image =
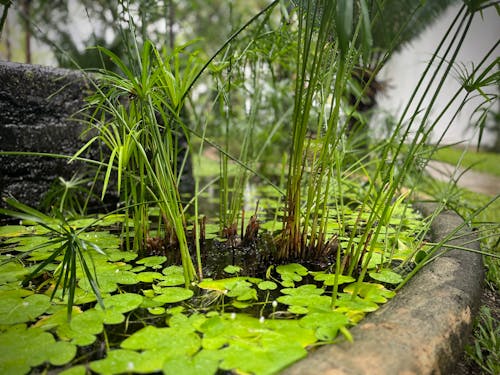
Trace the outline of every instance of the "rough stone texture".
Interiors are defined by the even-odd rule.
[[[92,86],[81,72],[34,65],[5,62],[0,62],[0,197],[12,196],[24,203],[33,206],[38,206],[42,198],[57,177],[68,179],[77,172],[84,172],[93,177],[93,172],[89,173],[90,165],[76,162],[68,164],[66,158],[1,155],[5,151],[47,153],[70,156],[74,155],[87,141],[80,137],[86,125],[77,119],[84,116],[75,115],[84,107],[84,98],[92,92]],[[187,157],[181,178],[180,193],[192,193],[194,184],[192,174],[191,160]],[[177,164],[183,163],[187,144],[185,137],[181,134],[178,139],[181,151],[178,156]],[[89,152],[80,156],[98,160],[99,153],[98,146],[95,142]],[[107,195],[113,203],[117,198],[111,193]],[[4,202],[0,200],[0,206],[5,206]]]
[[[472,319],[477,310],[481,295],[481,287],[484,276],[481,254],[456,249],[451,249],[421,270],[409,282],[392,300],[377,311],[371,314],[352,330],[354,341],[321,347],[306,358],[281,373],[288,375],[319,375],[398,375],[451,374],[462,351],[466,339],[472,328]],[[433,241],[438,242],[447,238],[463,221],[453,212],[446,211],[440,214],[433,224]],[[445,243],[454,246],[463,246],[479,251],[479,244],[472,232],[464,228]],[[424,213],[430,213],[433,207],[422,206]]]
[[[0,151],[22,151],[73,155],[85,142],[79,137],[84,126],[72,116],[82,108],[84,95],[90,92],[89,86],[79,72],[33,65],[4,62],[0,62]],[[25,203],[36,206],[57,176],[69,179],[77,169],[83,166],[78,163],[68,164],[66,159],[49,157],[11,156],[0,155],[0,196],[12,196]]]

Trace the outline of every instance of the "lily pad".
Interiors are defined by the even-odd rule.
[[[336,301],[335,305],[338,306],[338,312],[347,312],[351,313],[360,312],[364,313],[376,311],[378,308],[378,304],[372,301],[355,296],[354,299],[352,295],[345,293],[340,293]]]
[[[20,281],[23,277],[29,273],[29,270],[25,268],[22,264],[13,261],[0,265],[0,285],[10,282]]]
[[[124,349],[137,350],[158,350],[165,349],[169,351],[170,355],[174,357],[177,355],[192,355],[197,352],[201,344],[201,340],[199,336],[190,330],[185,331],[176,326],[176,330],[168,327],[164,328],[158,328],[154,326],[147,326],[132,334],[122,342],[120,346]]]
[[[241,271],[241,267],[233,265],[229,265],[224,268],[224,272],[228,273],[229,274],[236,274],[240,272]]]
[[[222,370],[233,370],[239,373],[251,373],[257,375],[272,374],[277,373],[284,368],[306,356],[307,352],[299,343],[287,341],[280,335],[272,335],[275,337],[266,337],[261,340],[260,345],[257,345],[253,342],[244,340],[231,342],[228,346],[220,350],[222,358],[222,361],[219,366]]]
[[[107,357],[104,359],[95,361],[90,363],[90,369],[95,372],[108,375],[128,373],[154,373],[161,370],[164,360],[159,352],[148,351],[141,353],[131,350],[118,349],[109,351]]]
[[[277,301],[284,304],[292,306],[299,306],[308,308],[308,311],[313,310],[323,310],[327,311],[330,310],[331,298],[327,296],[322,296],[315,294],[310,295],[287,295],[278,297]]]
[[[239,280],[235,282],[227,285],[228,289],[227,296],[231,297],[235,297],[238,301],[257,300],[257,293],[255,289],[253,289],[253,285],[245,280]]]
[[[129,285],[133,285],[139,282],[138,278],[136,274],[128,270],[124,270],[117,266],[114,266],[110,269],[98,269],[97,276],[97,280],[99,285],[99,289],[101,293],[111,293],[117,290],[118,284]],[[92,292],[92,289],[89,282],[88,282],[87,278],[81,278],[77,284],[85,291]]]
[[[164,303],[174,303],[189,299],[193,296],[193,291],[189,289],[178,287],[169,287],[165,288],[162,288],[161,294],[153,298],[153,301]]]
[[[138,271],[132,271],[134,272],[138,272],[137,275],[137,280],[141,282],[152,283],[154,280],[163,279],[164,276],[161,273],[157,272],[152,272],[146,271],[142,272]]]
[[[40,294],[34,294],[23,298],[11,296],[3,299],[0,305],[0,324],[12,324],[28,322],[34,320],[46,311],[51,305],[49,296]]]
[[[316,330],[316,335],[318,339],[325,341],[331,341],[336,337],[339,330],[347,326],[350,322],[347,316],[341,313],[334,311],[328,312],[315,312],[307,315],[300,320],[301,326]]]
[[[164,256],[152,256],[144,258],[143,258],[139,260],[135,263],[140,264],[150,268],[157,269],[161,268],[162,266],[161,265],[168,259]]]
[[[71,329],[79,333],[85,333],[95,335],[101,333],[103,329],[103,324],[104,316],[103,311],[99,311],[95,309],[91,309],[86,311],[73,317],[72,318],[70,324]]]
[[[59,371],[59,375],[85,375],[87,374],[87,370],[85,366],[81,365],[77,365],[64,370],[60,372]]]
[[[211,350],[202,350],[193,357],[187,356],[178,356],[166,361],[163,367],[163,373],[167,374],[186,375],[190,375],[194,374],[199,375],[212,375],[216,373],[221,356],[219,351]]]
[[[206,278],[198,284],[198,288],[199,287],[206,290],[212,290],[221,292],[225,293],[232,289],[237,285],[242,282],[248,282],[253,284],[258,283],[263,280],[258,278],[254,278],[245,276],[240,276],[238,277],[234,277],[222,279],[214,280],[210,278]]]
[[[383,269],[377,272],[369,272],[369,276],[373,279],[382,282],[390,284],[397,284],[402,283],[403,279],[401,275],[389,269]]]
[[[275,282],[265,280],[267,281],[262,281],[257,284],[259,285],[257,285],[260,290],[273,290],[277,289],[277,285]]]
[[[367,300],[378,303],[383,303],[387,302],[387,299],[392,298],[396,293],[387,289],[383,285],[376,283],[363,282],[358,284],[352,284],[344,288],[344,292],[352,294],[357,289],[357,294]]]
[[[148,307],[147,309],[150,314],[155,315],[161,315],[165,313],[166,309],[163,307]]]
[[[32,233],[32,232],[28,227],[21,225],[5,225],[0,227],[0,237],[17,237]]]
[[[103,311],[98,304],[95,306],[95,310],[102,311],[102,319],[105,324],[117,324],[122,323],[125,319],[123,313],[131,311],[135,309],[140,306],[143,301],[143,297],[140,295],[132,293],[123,293],[110,296],[103,299],[105,308]]]
[[[137,258],[138,254],[137,252],[129,251],[122,251],[115,249],[111,251],[107,249],[106,254],[107,255],[109,260],[112,261],[118,261],[122,260],[126,262],[131,261]]]
[[[0,333],[0,373],[17,375],[29,372],[30,368],[43,364],[45,362],[49,362],[55,365],[63,365],[71,361],[74,357],[76,353],[76,347],[68,342],[56,342],[52,334],[46,332],[39,328],[27,328],[17,326],[16,328]]]
[[[307,276],[308,272],[307,268],[299,264],[295,263],[290,263],[292,264],[280,265],[275,269],[281,276],[283,286],[290,287],[294,287],[295,283],[301,281],[303,276]]]
[[[291,295],[313,296],[311,295],[321,295],[324,293],[324,289],[320,288],[317,288],[315,285],[311,284],[306,284],[296,288],[285,288],[280,291],[284,294]]]
[[[323,272],[315,272],[314,275],[314,280],[319,281],[323,281],[323,285],[327,286],[331,286],[335,285],[335,281],[336,275],[334,274],[327,274]],[[342,275],[338,275],[337,278],[337,285],[341,285],[346,283],[350,283],[355,281],[355,278],[348,276]]]
[[[176,286],[185,284],[184,274],[183,270],[181,266],[170,266],[165,268],[164,268],[162,272],[164,276],[162,281],[158,283],[158,285],[163,286]]]

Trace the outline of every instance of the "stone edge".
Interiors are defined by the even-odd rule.
[[[298,375],[319,374],[330,375],[445,374],[452,373],[463,351],[464,346],[472,328],[473,318],[479,307],[484,277],[482,258],[480,254],[458,249],[460,245],[479,251],[479,242],[473,232],[465,226],[450,240],[445,243],[452,248],[418,272],[394,298],[375,312],[369,315],[358,325],[351,330],[354,340],[353,344],[346,341],[337,344],[324,346],[313,352],[307,357],[282,371],[282,375]],[[432,240],[438,243],[447,237],[452,231],[463,223],[462,219],[453,211],[442,211],[432,223]],[[424,215],[429,215],[438,207],[434,204],[421,204],[417,206]]]

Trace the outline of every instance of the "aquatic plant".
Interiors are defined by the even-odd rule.
[[[186,289],[182,266],[168,264],[165,256],[138,257],[136,251],[120,249],[119,232],[112,233],[106,230],[107,226],[126,220],[124,215],[110,215],[101,219],[99,228],[89,226],[95,219],[89,218],[68,222],[75,230],[88,229],[79,233],[82,240],[91,242],[102,250],[92,256],[92,266],[99,278],[100,303],[95,295],[81,263],[76,263],[74,298],[70,321],[66,306],[68,301],[51,270],[62,268],[64,259],[51,257],[53,249],[43,245],[51,241],[44,223],[23,221],[23,225],[6,225],[1,228],[2,250],[0,257],[0,294],[2,298],[0,333],[2,348],[17,348],[15,338],[23,337],[23,345],[14,356],[0,358],[0,367],[5,374],[24,373],[60,366],[68,373],[81,371],[84,366],[90,367],[94,372],[116,374],[126,371],[144,372],[169,371],[216,373],[217,369],[253,372],[257,374],[273,373],[306,356],[308,346],[333,342],[341,336],[351,340],[349,329],[367,313],[375,310],[395,294],[387,286],[391,280],[365,282],[353,298],[355,278],[342,277],[338,282],[346,287],[337,299],[335,309],[331,309],[332,275],[329,271],[313,271],[297,263],[279,265],[260,277],[237,275],[245,268],[235,265],[224,267],[224,276],[217,279],[206,278],[193,289]],[[46,274],[28,284],[21,283],[30,272],[43,263]],[[47,346],[33,355],[33,349],[42,344]],[[377,262],[371,262],[370,269],[377,273]]]
[[[428,66],[437,64],[441,74],[427,70],[388,139],[375,140],[361,157],[353,149],[347,129],[357,109],[345,104],[353,78],[360,70],[369,74],[363,92],[392,51],[392,46],[372,71],[367,66],[372,40],[370,25],[376,15],[366,1],[297,1],[297,41],[294,102],[291,117],[292,140],[289,155],[273,165],[284,170],[285,206],[280,212],[282,193],[273,183],[274,198],[251,203],[258,207],[271,206],[277,222],[255,210],[250,229],[251,245],[242,250],[254,251],[256,227],[264,232],[261,238],[274,238],[278,248],[265,274],[244,275],[246,264],[225,264],[220,278],[203,277],[202,251],[208,237],[215,238],[223,251],[235,250],[237,241],[223,241],[218,225],[200,218],[199,202],[205,189],[196,182],[194,199],[186,205],[181,199],[180,184],[183,162],[178,163],[181,135],[187,138],[190,153],[196,137],[200,151],[205,143],[220,152],[221,209],[219,219],[231,238],[243,205],[242,190],[250,175],[265,177],[255,171],[262,152],[252,153],[253,136],[259,125],[258,107],[265,96],[260,90],[259,69],[273,65],[245,58],[254,44],[258,31],[238,49],[234,48],[242,32],[279,3],[274,1],[232,35],[203,67],[190,45],[162,51],[146,40],[141,47],[134,39],[127,61],[102,47],[97,49],[117,66],[119,73],[100,69],[95,85],[97,91],[89,100],[91,131],[98,132],[72,159],[76,160],[91,144],[100,142],[108,149],[102,162],[104,181],[101,197],[106,197],[116,173],[116,187],[124,206],[125,216],[78,220],[60,216],[55,219],[11,200],[17,211],[0,211],[37,224],[1,228],[0,292],[3,301],[0,328],[2,348],[15,347],[14,336],[26,339],[26,348],[57,343],[57,354],[48,348],[32,359],[26,358],[31,351],[21,350],[12,358],[1,357],[1,373],[29,372],[34,367],[41,371],[52,366],[67,366],[66,373],[84,373],[83,363],[97,373],[150,372],[216,373],[217,369],[260,374],[274,373],[306,355],[310,346],[336,342],[341,337],[352,341],[349,328],[390,298],[418,270],[439,255],[445,244],[425,243],[424,238],[435,215],[423,221],[410,205],[412,196],[418,189],[423,164],[436,148],[427,149],[426,142],[437,120],[428,125],[432,104],[424,109],[422,100],[430,94],[433,104],[448,74],[475,10],[465,5]],[[210,72],[219,86],[209,108],[219,107],[220,122],[226,125],[221,144],[206,135],[208,121],[199,129],[186,123],[182,109],[191,100],[190,93],[203,72]],[[247,67],[254,84],[243,88],[251,103],[243,112],[247,118],[238,157],[230,149],[230,132],[235,125],[229,107],[238,102],[232,67],[240,63],[238,74],[243,83]],[[148,257],[144,249],[167,244],[179,251],[180,263],[162,253]],[[115,233],[88,231],[98,224],[101,228],[120,220],[125,240]],[[232,161],[241,168],[230,197],[229,165]],[[288,113],[276,118],[271,133],[287,121]],[[263,139],[265,147],[273,143],[271,134]],[[193,230],[194,250],[190,248],[189,231]],[[194,218],[187,216],[190,203],[194,206]],[[420,121],[413,139],[410,127]],[[73,361],[77,349],[86,354]],[[265,27],[267,20],[257,24],[257,30]],[[33,281],[26,286],[21,282],[27,277]],[[438,82],[438,89],[431,91],[432,82]],[[240,50],[239,60],[230,54]],[[245,240],[241,213],[241,237]],[[66,199],[58,205],[61,214]],[[448,237],[459,235],[459,227]],[[441,51],[449,37],[450,46]],[[192,258],[196,252],[196,271]]]

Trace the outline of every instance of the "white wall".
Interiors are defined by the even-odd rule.
[[[460,5],[451,8],[415,41],[393,56],[381,73],[381,78],[388,81],[389,87],[385,94],[378,98],[380,107],[392,113],[401,112],[417,83],[419,78],[431,56],[456,14]],[[500,18],[493,7],[483,14],[483,20],[479,15],[474,19],[470,32],[456,60],[471,68],[471,63],[478,64],[488,50],[500,39]],[[453,143],[461,141],[477,142],[477,136],[469,125],[469,120],[472,112],[479,102],[475,100],[467,105],[454,121],[452,126],[443,139],[443,143]],[[444,107],[454,92],[458,89],[459,85],[453,75],[446,82],[442,92],[431,113],[436,119],[436,115]],[[451,109],[438,123],[431,140],[436,141],[449,123],[455,110]],[[484,134],[483,139],[485,145],[493,141],[491,134]],[[497,48],[489,61],[498,59],[500,48]],[[499,110],[497,101],[495,109]],[[431,98],[432,93],[426,96]]]

